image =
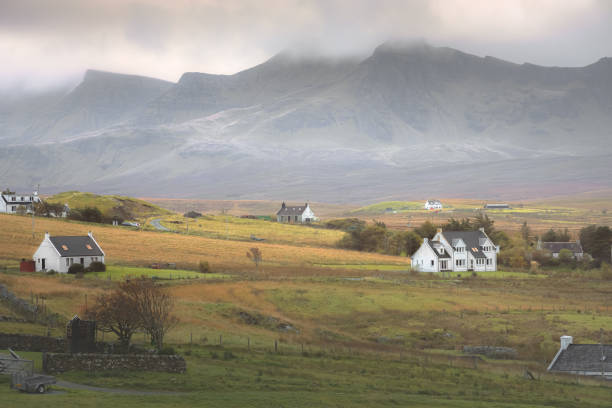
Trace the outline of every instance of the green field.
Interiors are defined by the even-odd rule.
[[[44,200],[50,203],[67,204],[72,209],[79,209],[87,207],[97,207],[105,216],[111,216],[116,215],[126,219],[137,219],[142,220],[152,216],[170,214],[170,211],[145,201],[129,197],[116,195],[101,195],[90,193],[75,191],[68,191],[44,198]]]

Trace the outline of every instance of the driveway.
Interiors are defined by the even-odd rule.
[[[171,230],[165,227],[160,223],[161,219],[159,218],[155,218],[157,219],[152,219],[150,222],[151,225],[158,230],[163,231],[169,231]]]

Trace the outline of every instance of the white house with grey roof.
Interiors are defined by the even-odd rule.
[[[441,209],[443,208],[442,203],[438,200],[428,200],[425,202],[424,209],[429,210],[434,210]]]
[[[547,371],[578,375],[593,376],[600,376],[608,379],[612,379],[612,345],[602,344],[573,344],[573,337],[565,335],[560,338],[561,342],[559,350],[548,367]]]
[[[33,259],[36,265],[36,271],[46,271],[53,270],[60,273],[67,273],[70,266],[77,262],[87,267],[93,262],[100,262],[104,263],[105,254],[90,231],[87,236],[51,236],[47,232],[42,242],[34,254]]]
[[[424,238],[422,245],[411,257],[413,269],[423,272],[436,272],[497,271],[497,256],[499,249],[482,229],[475,231],[443,231],[439,228],[432,240]]]
[[[0,194],[0,213],[16,214],[22,211],[29,213],[33,211],[34,204],[41,202],[37,192],[31,193],[19,193],[13,192],[7,189]]]
[[[579,260],[583,259],[584,253],[580,241],[578,240],[574,242],[544,242],[539,239],[536,248],[539,250],[543,250],[548,251],[553,258],[558,258],[562,250],[567,250],[571,252],[574,259]]]
[[[315,216],[308,203],[298,206],[288,206],[283,202],[280,209],[277,213],[277,221],[283,223],[308,223],[318,220]]]

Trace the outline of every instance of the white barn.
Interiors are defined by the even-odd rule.
[[[283,201],[281,208],[277,213],[277,221],[283,223],[308,223],[318,220],[315,216],[308,203],[306,203],[302,206],[296,206],[288,207]]]
[[[100,262],[104,263],[105,254],[90,231],[87,236],[51,236],[47,232],[44,239],[34,254],[33,259],[36,265],[36,271],[46,271],[53,270],[60,273],[67,273],[70,266],[77,262],[87,267],[93,262]]]
[[[483,228],[476,231],[443,231],[439,229],[432,240],[425,238],[421,246],[411,257],[413,269],[423,272],[441,272],[450,271],[454,272],[479,271],[496,271],[497,257],[499,249],[486,234]]]
[[[33,210],[34,204],[40,202],[40,199],[37,192],[29,194],[12,192],[7,189],[0,194],[0,213],[15,214],[22,210],[30,214]]]
[[[442,203],[438,200],[427,200],[425,203],[424,208],[427,210],[441,209],[443,208]]]

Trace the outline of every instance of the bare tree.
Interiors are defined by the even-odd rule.
[[[135,313],[137,305],[134,299],[130,295],[126,287],[130,282],[121,283],[120,287],[109,293],[105,293],[96,297],[94,305],[84,311],[84,316],[89,319],[96,320],[97,327],[104,332],[111,332],[116,334],[118,338],[120,346],[125,350],[129,349],[132,335],[142,326],[142,321],[139,314]]]
[[[166,290],[151,280],[144,278],[132,280],[123,285],[123,289],[134,302],[134,312],[139,316],[143,329],[150,335],[152,344],[160,351],[163,346],[163,341],[166,333],[178,323],[178,319],[172,314],[175,302],[175,298]]]
[[[251,259],[255,264],[257,272],[258,268],[259,265],[262,260],[262,254],[258,247],[254,247],[256,248],[251,248],[246,254],[247,258]]]

